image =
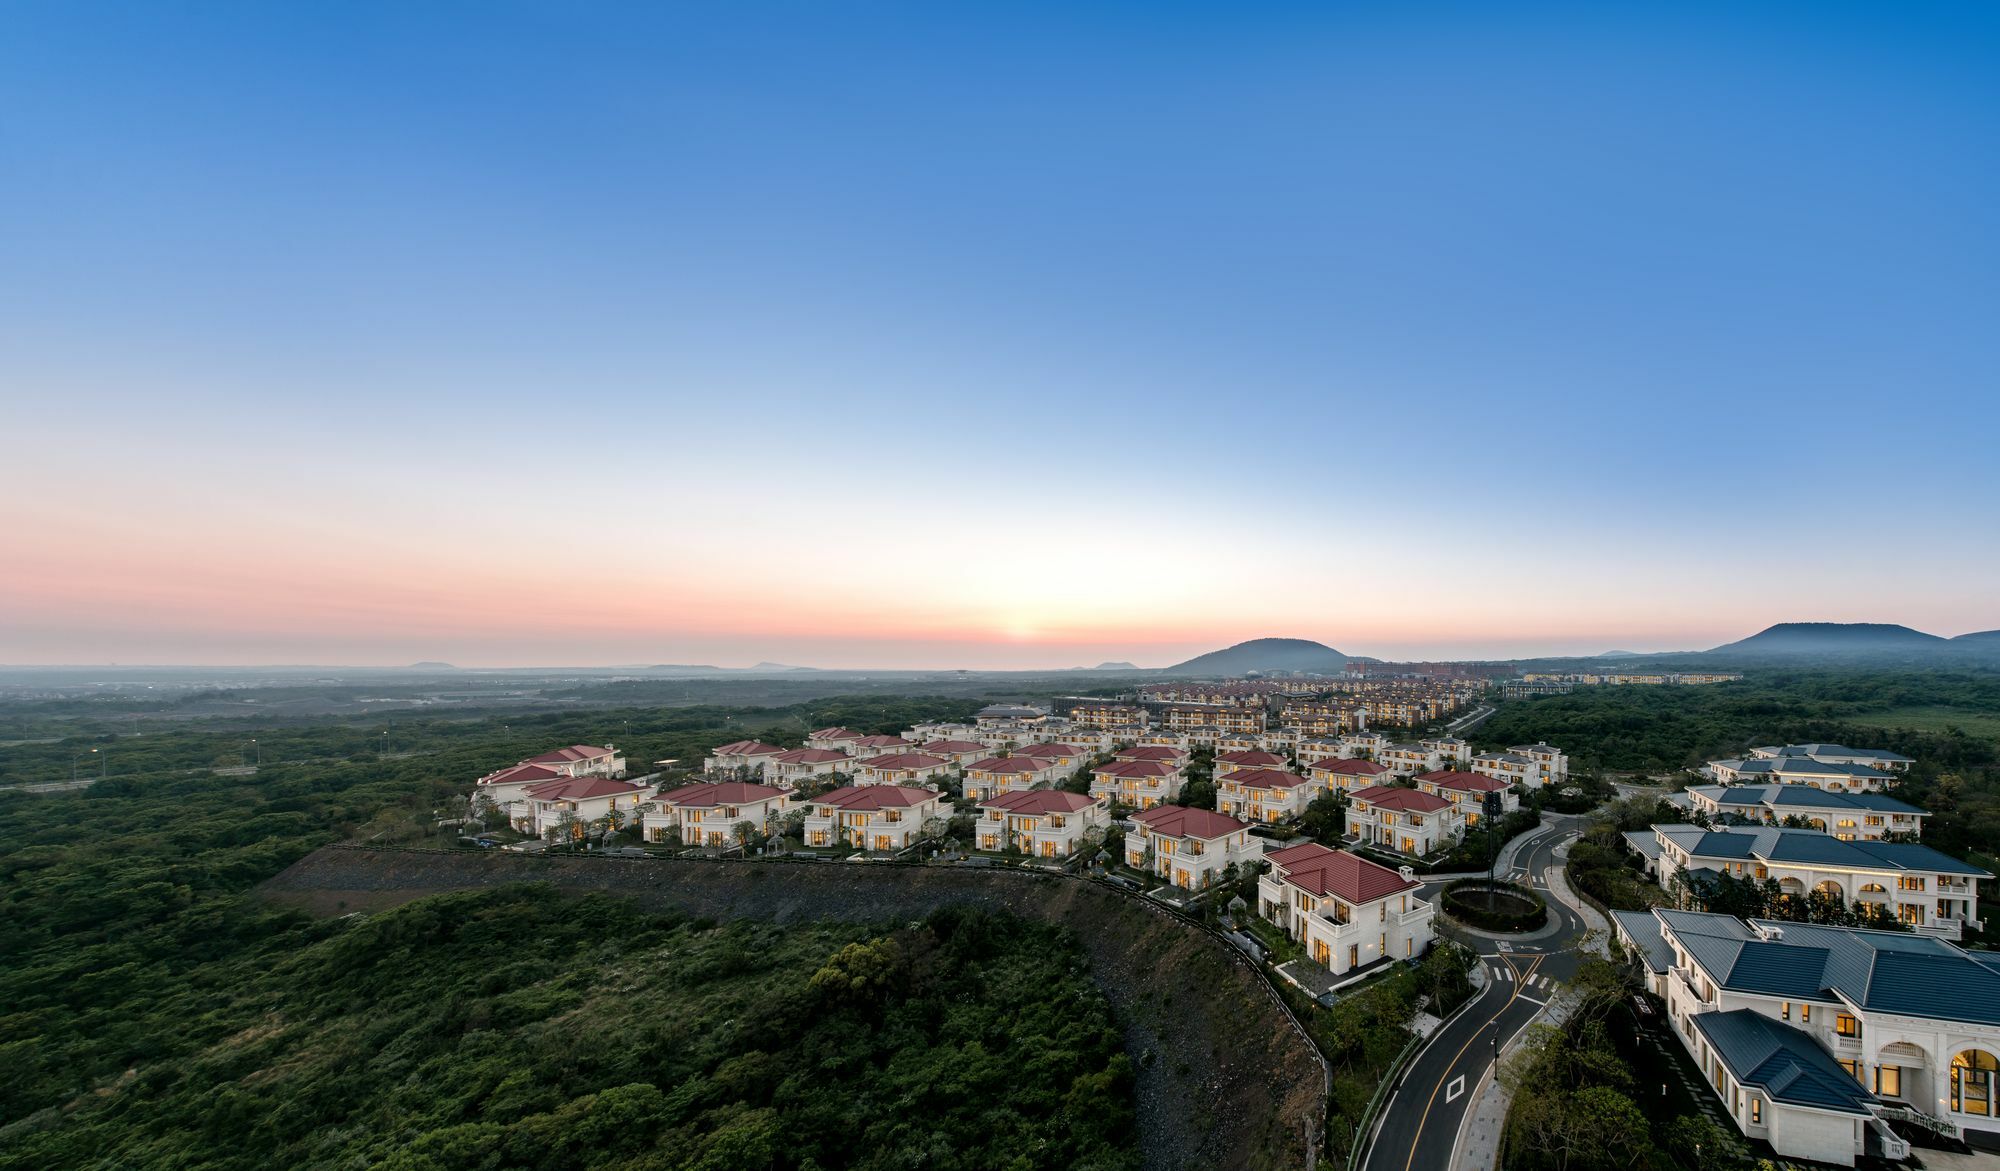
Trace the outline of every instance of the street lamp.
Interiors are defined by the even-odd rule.
[[[254,762],[257,766],[261,766],[261,748],[258,739],[254,738],[250,741],[253,747]]]

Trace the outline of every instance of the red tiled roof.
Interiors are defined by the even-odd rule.
[[[920,745],[922,751],[933,754],[960,754],[968,752],[985,752],[987,747],[978,742],[961,740],[939,739]]]
[[[1284,764],[1284,758],[1271,753],[1257,750],[1244,751],[1218,754],[1215,759],[1217,763],[1225,763],[1247,767],[1262,768]]]
[[[857,746],[866,747],[895,748],[895,749],[916,747],[913,743],[898,736],[890,735],[871,735],[857,738],[854,742]]]
[[[1477,792],[1489,792],[1505,790],[1511,787],[1504,781],[1480,774],[1466,771],[1447,770],[1422,774],[1416,778],[1420,782],[1430,782],[1449,789]]]
[[[1022,790],[999,795],[980,801],[979,807],[1002,809],[1012,813],[1028,814],[1071,813],[1102,804],[1102,800],[1059,790]]]
[[[846,753],[832,749],[802,748],[784,752],[771,758],[773,763],[790,764],[815,764],[849,760]]]
[[[1286,881],[1314,895],[1333,895],[1351,904],[1367,903],[1417,887],[1419,883],[1405,879],[1396,871],[1340,850],[1330,849],[1316,843],[1307,843],[1267,854],[1267,858]]]
[[[1241,785],[1253,788],[1290,789],[1307,783],[1305,778],[1283,770],[1266,768],[1235,770],[1221,779],[1228,783]]]
[[[1016,751],[1016,755],[1051,758],[1060,757],[1075,757],[1081,754],[1081,750],[1073,746],[1059,743],[1038,743],[1024,746]]]
[[[1161,777],[1171,775],[1177,771],[1175,762],[1151,759],[1131,760],[1120,759],[1093,769],[1094,774],[1118,777]]]
[[[811,733],[808,738],[825,740],[830,739],[839,739],[843,740],[859,738],[859,734],[844,727],[835,726],[817,730]]]
[[[743,740],[723,745],[712,750],[712,755],[776,755],[789,751],[781,747],[764,743],[754,740]]]
[[[867,768],[918,769],[928,769],[950,764],[946,759],[923,753],[891,753],[868,758],[861,763]]]
[[[1016,755],[1007,757],[992,757],[970,763],[966,767],[968,771],[974,771],[994,773],[1019,773],[1044,771],[1052,767],[1049,763],[1032,757]]]
[[[718,806],[750,804],[784,796],[784,790],[767,786],[743,783],[714,783],[696,782],[658,795],[657,800],[668,805],[704,808]]]
[[[1167,746],[1139,746],[1122,750],[1117,753],[1118,758],[1126,760],[1177,761],[1184,760],[1188,754],[1180,749]]]
[[[1312,771],[1320,771],[1346,775],[1358,775],[1375,776],[1389,771],[1385,766],[1357,758],[1353,759],[1321,760],[1310,766]]]
[[[1172,805],[1161,805],[1134,814],[1132,820],[1142,823],[1162,836],[1177,838],[1215,839],[1246,829],[1248,824],[1233,817],[1207,810],[1193,809]]]
[[[526,763],[568,763],[612,755],[613,749],[578,744],[559,749],[529,758]]]
[[[536,800],[579,800],[637,793],[644,790],[644,786],[599,776],[560,777],[533,785],[524,792],[528,798]]]
[[[1378,807],[1392,810],[1425,813],[1434,812],[1451,807],[1453,803],[1444,797],[1414,789],[1406,789],[1384,786],[1375,786],[1352,793],[1351,800],[1357,802],[1366,801]]]
[[[896,808],[911,807],[939,799],[939,794],[935,790],[891,785],[878,785],[863,787],[851,786],[833,790],[811,800],[812,805],[833,805],[843,810],[864,811],[882,808]]]
[[[555,778],[562,775],[541,765],[526,762],[522,762],[497,771],[479,779],[477,785],[493,785],[537,782]]]

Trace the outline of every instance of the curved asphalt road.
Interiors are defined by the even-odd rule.
[[[1569,949],[1587,928],[1573,911],[1547,892],[1546,868],[1558,863],[1553,850],[1575,838],[1582,818],[1547,815],[1541,828],[1522,838],[1511,861],[1514,878],[1534,885],[1547,900],[1550,924],[1532,935],[1502,942],[1471,935],[1490,980],[1478,996],[1430,1038],[1406,1071],[1402,1084],[1384,1105],[1375,1140],[1364,1160],[1362,1171],[1443,1171],[1451,1167],[1461,1123],[1475,1101],[1481,1080],[1498,1052],[1541,1011],[1559,984],[1573,975],[1578,959]]]

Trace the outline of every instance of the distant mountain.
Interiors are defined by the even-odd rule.
[[[818,668],[790,665],[766,661],[757,663],[747,670],[754,671],[777,672],[807,672],[816,671]]]
[[[1955,637],[1948,641],[1954,644],[1960,644],[1984,648],[1991,647],[2000,649],[2000,629],[1963,634]]]
[[[411,664],[405,669],[418,670],[457,670],[453,665],[445,662],[429,661],[422,661]]]
[[[1710,653],[1744,656],[1855,656],[1929,654],[1946,649],[1952,641],[1896,624],[1863,623],[1780,623],[1748,638],[1714,648]]]
[[[1348,656],[1315,641],[1289,638],[1259,638],[1206,654],[1165,669],[1166,674],[1206,676],[1236,676],[1250,673],[1293,672],[1317,672],[1330,673],[1342,671],[1350,660]]]
[[[1101,662],[1094,670],[1104,671],[1117,670],[1139,670],[1134,663],[1119,661],[1117,662]]]
[[[1621,650],[1613,650],[1611,651],[1603,652],[1595,656],[1597,658],[1632,658],[1641,656],[1641,652],[1637,652]]]

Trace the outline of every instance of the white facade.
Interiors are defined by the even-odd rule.
[[[1086,797],[1057,790],[1037,790],[1003,794],[980,802],[980,816],[975,825],[975,840],[980,850],[995,851],[1011,848],[1039,858],[1067,858],[1083,846],[1092,829],[1100,837],[1111,821],[1107,803],[1103,798]]]
[[[1392,870],[1344,852],[1310,843],[1266,853],[1272,869],[1259,879],[1258,913],[1306,948],[1313,961],[1338,976],[1383,959],[1412,959],[1426,952],[1434,938],[1434,907],[1414,894],[1419,886],[1409,869]]]
[[[1219,879],[1226,866],[1256,861],[1263,856],[1263,839],[1250,836],[1246,822],[1207,810],[1195,810],[1169,805],[1146,810],[1133,816],[1131,829],[1126,833],[1124,849],[1126,865],[1159,875],[1173,885],[1192,890],[1202,890]]]

